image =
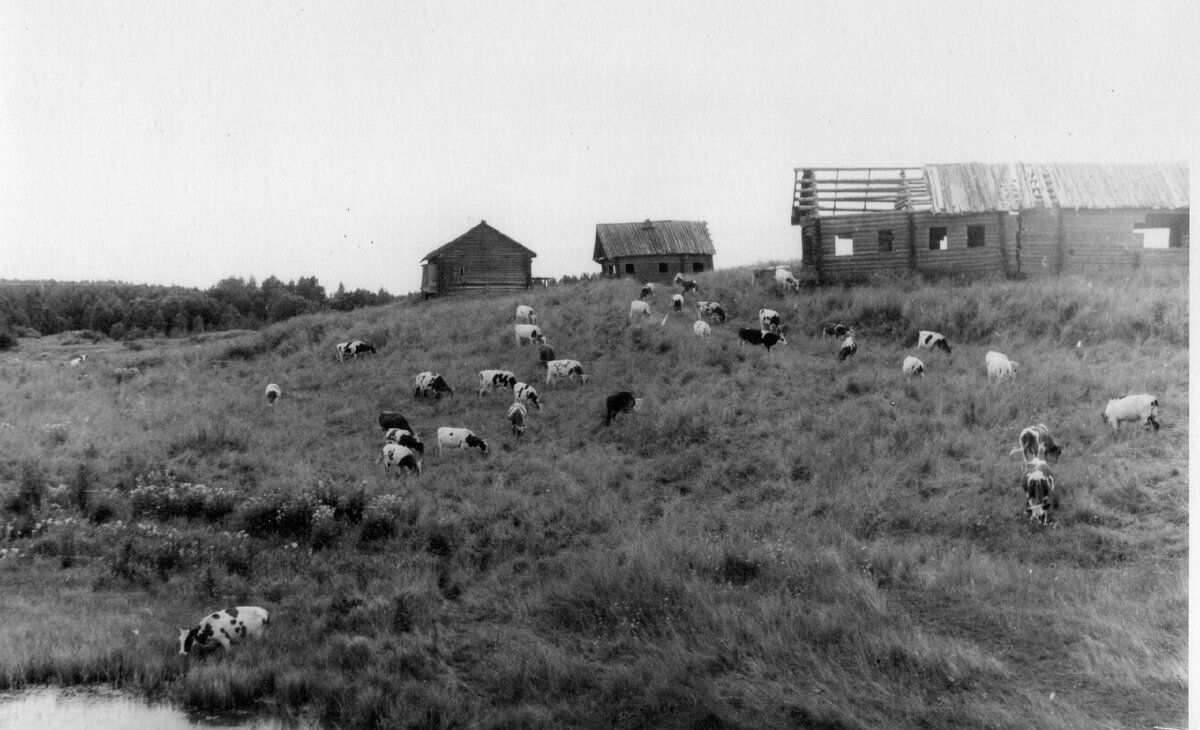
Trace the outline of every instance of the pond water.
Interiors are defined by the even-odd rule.
[[[167,704],[151,704],[125,692],[101,688],[43,688],[0,693],[0,730],[71,730],[75,728],[94,730],[192,730],[218,727],[233,730],[311,730],[317,726],[304,724],[286,724],[276,720],[259,718],[194,718]]]

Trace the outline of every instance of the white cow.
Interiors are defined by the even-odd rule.
[[[518,346],[530,345],[534,342],[545,344],[547,340],[541,331],[536,325],[530,324],[515,324],[514,329],[515,341]]]
[[[693,323],[693,332],[696,336],[707,337],[711,335],[711,329],[710,325],[702,320],[698,319]]]
[[[1010,360],[1005,354],[994,351],[988,351],[985,356],[988,376],[989,381],[995,380],[998,381],[1006,378],[1015,379],[1015,368],[1020,364]]]
[[[790,270],[782,266],[777,266],[775,269],[775,277],[776,283],[799,292],[800,285],[799,282],[795,277]]]
[[[643,318],[648,318],[651,314],[650,306],[648,302],[637,300],[633,300],[631,303],[629,313],[627,320],[631,322],[635,317],[639,316]]]
[[[565,359],[551,360],[546,363],[547,368],[546,383],[547,386],[554,384],[560,379],[565,378],[572,380],[578,380],[581,385],[587,382],[588,376],[583,370],[581,363],[577,360]]]
[[[265,396],[268,404],[273,406],[277,400],[281,397],[281,389],[276,383],[271,383],[266,386],[265,392]]]
[[[485,441],[479,438],[469,429],[454,427],[439,427],[437,431],[439,458],[445,449],[458,450],[467,450],[475,447],[483,454],[488,453],[488,447]]]
[[[400,471],[406,470],[415,471],[417,475],[421,475],[422,467],[421,459],[411,449],[398,443],[388,443],[383,446],[382,453],[386,473],[393,466],[397,466]]]
[[[517,305],[515,313],[515,320],[517,323],[536,324],[536,315],[531,307],[527,305]]]
[[[903,373],[910,377],[917,375],[924,376],[924,364],[919,358],[910,355],[905,357],[902,367]]]
[[[247,637],[256,637],[261,635],[265,626],[269,623],[269,612],[263,608],[251,606],[240,606],[213,613],[201,619],[197,625],[190,629],[179,629],[179,655],[187,655],[196,644],[204,646],[213,638],[226,650],[230,650],[230,645]]]
[[[1126,395],[1122,398],[1109,400],[1103,414],[1104,422],[1112,427],[1114,432],[1118,431],[1120,422],[1125,421],[1138,421],[1144,427],[1151,425],[1156,432],[1161,427],[1157,419],[1158,409],[1158,400],[1154,395],[1146,394]]]
[[[76,367],[82,365],[87,359],[87,354],[81,354],[71,359],[68,364],[72,367]]]

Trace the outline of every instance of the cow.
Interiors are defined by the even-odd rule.
[[[751,328],[740,328],[738,334],[740,341],[754,345],[763,345],[769,354],[772,347],[778,344],[786,345],[787,341],[783,336],[777,333]]]
[[[80,354],[68,361],[68,365],[72,367],[77,367],[83,364],[87,359],[87,354]]]
[[[776,283],[783,286],[799,292],[800,284],[790,270],[782,266],[775,267],[775,279]]]
[[[518,381],[515,375],[510,371],[490,369],[479,371],[479,385],[478,392],[480,396],[491,393],[497,388],[511,389]]]
[[[852,329],[845,325],[837,323],[825,323],[822,328],[823,338],[828,337],[843,338],[852,333]]]
[[[1027,463],[1035,459],[1045,460],[1050,456],[1054,456],[1056,460],[1061,456],[1061,449],[1053,440],[1046,425],[1040,423],[1034,426],[1029,426],[1022,430],[1019,436],[1019,445],[1008,454],[1011,456],[1021,452]]]
[[[415,433],[411,430],[399,428],[390,428],[385,433],[385,444],[397,444],[408,448],[416,453],[423,453],[424,449],[423,443],[418,440]]]
[[[631,303],[627,321],[632,322],[635,317],[639,316],[644,319],[650,316],[651,312],[649,303],[641,300],[633,300]]]
[[[389,471],[392,466],[397,466],[402,473],[405,469],[416,472],[419,477],[422,470],[422,463],[420,458],[409,448],[398,443],[386,443],[382,450],[385,473]]]
[[[269,612],[261,607],[249,606],[239,606],[225,609],[206,616],[195,626],[190,629],[179,629],[179,655],[187,655],[195,645],[207,646],[210,639],[215,639],[227,652],[231,645],[248,637],[256,637],[262,635],[264,628],[269,622]]]
[[[414,397],[427,397],[432,396],[439,400],[444,395],[451,396],[455,393],[441,375],[428,371],[420,373],[414,377]]]
[[[1015,368],[1020,364],[1010,360],[1007,356],[1002,353],[994,351],[988,351],[985,356],[988,378],[989,382],[993,380],[999,381],[1006,378],[1015,379]]]
[[[759,310],[758,314],[761,330],[775,332],[779,332],[781,319],[779,313],[775,310],[763,308]]]
[[[519,401],[525,401],[533,405],[540,411],[541,407],[538,395],[535,389],[527,383],[521,382],[517,382],[514,387],[513,391],[515,399]]]
[[[698,285],[696,281],[692,280],[688,280],[684,278],[682,272],[676,274],[673,282],[682,286],[684,293],[698,293]]]
[[[393,411],[383,411],[379,413],[378,421],[380,426],[385,433],[392,429],[399,429],[415,433],[415,432],[401,413]]]
[[[710,325],[699,319],[693,323],[693,332],[696,336],[705,337],[710,336],[711,330]]]
[[[614,417],[622,413],[630,413],[639,410],[642,402],[642,398],[637,398],[630,392],[626,391],[623,391],[610,395],[606,399],[606,411],[605,426],[609,426]]]
[[[1144,429],[1149,424],[1155,431],[1159,430],[1160,425],[1157,419],[1158,409],[1158,401],[1155,396],[1148,394],[1137,394],[1109,400],[1102,414],[1104,422],[1112,427],[1114,432],[1118,431],[1120,422],[1125,421],[1138,421]]]
[[[775,268],[755,268],[752,273],[752,283],[757,284],[768,284],[775,279]]]
[[[515,312],[515,322],[519,323],[536,324],[536,315],[531,307],[527,305],[517,305]]]
[[[546,344],[547,340],[538,326],[531,324],[516,324],[514,327],[514,333],[517,346],[531,345],[534,342]]]
[[[488,447],[486,441],[478,437],[469,429],[454,427],[439,427],[437,433],[439,458],[445,449],[458,450],[465,450],[476,448],[483,454],[488,454]]]
[[[902,372],[910,378],[916,375],[924,376],[924,365],[922,361],[914,356],[905,356],[902,366]]]
[[[527,417],[527,409],[525,405],[518,401],[514,401],[509,408],[507,413],[507,417],[510,422],[513,434],[519,437],[524,435],[526,428],[525,421]]]
[[[684,304],[684,298],[682,294],[677,293],[672,296],[672,307],[675,312],[681,312]]]
[[[349,355],[356,359],[361,354],[376,353],[376,348],[362,341],[355,340],[350,342],[338,343],[336,346],[337,354],[339,362],[344,360],[345,356]]]
[[[655,284],[651,282],[643,284],[643,285],[639,295],[639,298],[644,300],[650,298],[653,294],[655,288]]]
[[[581,385],[587,382],[588,376],[583,370],[581,363],[576,360],[562,359],[549,361],[547,365],[546,386],[552,385],[562,378],[573,380],[577,379]]]
[[[1049,518],[1048,511],[1051,507],[1058,507],[1058,497],[1054,494],[1055,486],[1054,477],[1047,463],[1043,460],[1036,458],[1026,463],[1027,469],[1022,481],[1026,497],[1026,504],[1025,511],[1028,515],[1031,523],[1047,524]]]
[[[277,400],[281,397],[281,389],[276,383],[271,383],[266,386],[265,392],[265,396],[268,404],[273,406]]]
[[[917,349],[939,349],[943,351],[948,355],[952,353],[950,345],[944,336],[936,332],[930,331],[919,331],[917,342]]]
[[[855,337],[852,335],[847,335],[841,345],[838,356],[838,361],[841,362],[855,355],[857,351],[857,343]]]
[[[554,349],[548,345],[542,344],[539,349],[539,365],[544,368],[546,363],[557,358]]]
[[[697,303],[697,311],[698,317],[710,317],[713,322],[718,322],[723,323],[728,319],[725,311],[719,302],[711,301],[701,301]]]

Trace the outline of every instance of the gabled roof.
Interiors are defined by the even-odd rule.
[[[1091,209],[1151,208],[1176,209],[1189,207],[1189,185],[1187,165],[1182,163],[1150,164],[1130,164],[1028,163],[994,164],[969,163],[929,165],[924,168],[935,212],[974,212],[1036,208]]]
[[[462,244],[470,244],[490,248],[501,247],[514,249],[527,255],[531,258],[536,257],[537,254],[489,225],[485,220],[462,235],[425,255],[421,261],[430,261],[445,251]]]
[[[597,224],[593,260],[598,261],[620,257],[654,255],[716,255],[707,227],[707,223],[703,221],[647,221],[641,222],[604,224]]]

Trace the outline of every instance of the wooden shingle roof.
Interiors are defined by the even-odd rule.
[[[599,261],[621,257],[656,255],[716,255],[707,227],[707,223],[703,221],[647,221],[642,222],[603,224],[597,224],[593,260]]]
[[[463,244],[474,244],[488,249],[501,248],[512,248],[532,258],[537,256],[537,254],[489,225],[484,220],[480,223],[462,235],[425,255],[421,261],[430,261],[447,250]]]
[[[927,165],[924,169],[935,212],[955,213],[1038,208],[1089,209],[1123,209],[1141,208],[1180,209],[1189,207],[1189,185],[1187,165],[1182,163],[1148,164],[1015,163],[1010,164],[967,163]]]

